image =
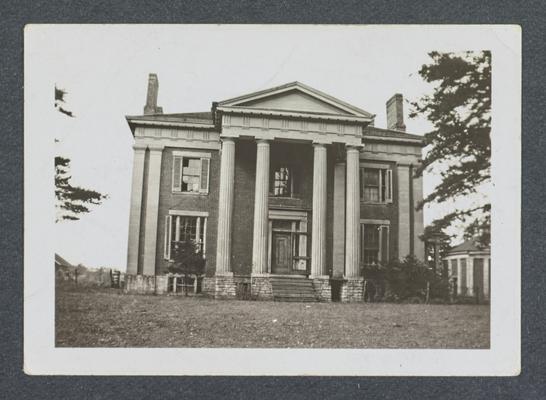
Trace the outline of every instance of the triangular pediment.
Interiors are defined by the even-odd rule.
[[[373,115],[365,111],[319,91],[297,82],[293,82],[285,85],[223,101],[219,103],[219,106],[250,108],[296,112],[312,113],[369,118],[373,118]]]

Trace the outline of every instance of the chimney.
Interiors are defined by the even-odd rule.
[[[157,104],[158,90],[159,86],[157,74],[151,73],[150,72],[149,77],[147,95],[146,104],[144,107],[144,115],[155,114],[162,114],[162,107],[158,107]]]
[[[395,94],[388,100],[386,104],[387,122],[387,128],[391,130],[405,131],[406,127],[404,123],[403,106],[403,98],[402,94]]]

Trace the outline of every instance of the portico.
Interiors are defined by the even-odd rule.
[[[215,111],[222,117],[220,189],[218,222],[216,280],[231,274],[231,232],[233,209],[235,157],[245,155],[235,155],[235,141],[255,142],[255,168],[251,279],[259,285],[265,285],[270,274],[285,274],[304,275],[318,282],[329,279],[331,267],[327,262],[327,238],[328,190],[328,169],[333,170],[334,165],[328,165],[329,153],[341,151],[346,167],[342,178],[346,181],[343,206],[345,210],[345,277],[359,279],[359,233],[360,209],[359,186],[359,152],[362,147],[361,131],[372,119],[368,113],[336,104],[337,114],[315,115],[305,111],[263,110],[258,99],[239,98],[219,103]],[[302,145],[312,149],[312,173],[310,177],[305,177],[291,164],[294,160],[279,164],[276,159],[272,160],[271,149],[275,144]],[[298,173],[299,179],[312,178],[311,208],[298,208],[293,205],[293,200],[301,196],[294,187]],[[302,96],[299,101],[305,104],[306,99]],[[270,199],[276,202],[272,206]],[[337,107],[349,108],[344,110]]]

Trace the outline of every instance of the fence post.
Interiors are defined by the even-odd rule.
[[[427,281],[426,292],[426,297],[425,302],[428,304],[430,300],[430,281]]]

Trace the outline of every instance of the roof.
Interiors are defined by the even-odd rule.
[[[212,111],[207,111],[205,112],[174,113],[166,114],[154,114],[131,116],[127,116],[126,118],[131,120],[140,121],[173,122],[184,122],[199,123],[212,124],[213,122]]]
[[[357,107],[343,101],[309,86],[297,81],[296,81],[267,89],[254,92],[218,102],[218,106],[237,106],[255,100],[260,99],[295,90],[304,93],[331,105],[352,115],[367,118],[373,118],[375,115]]]
[[[55,254],[55,264],[58,264],[62,266],[68,267],[72,267],[72,265],[67,261],[59,255],[56,252]]]
[[[449,255],[459,253],[482,252],[488,252],[490,251],[489,247],[480,247],[477,242],[473,239],[469,239],[458,245],[452,248],[447,254]]]
[[[384,129],[375,127],[371,127],[367,126],[369,127],[364,128],[364,139],[369,138],[374,138],[381,139],[379,138],[393,139],[397,139],[401,141],[407,141],[416,143],[422,146],[426,145],[424,136],[412,134],[394,130]]]

